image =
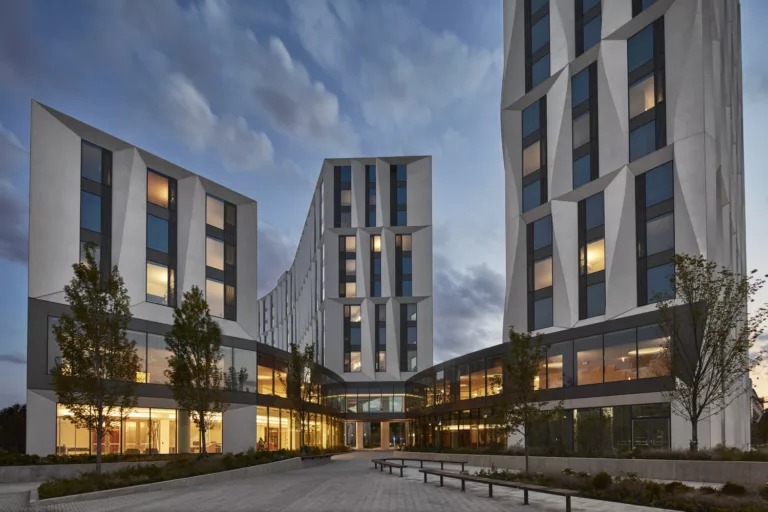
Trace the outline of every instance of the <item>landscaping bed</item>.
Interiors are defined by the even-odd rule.
[[[50,455],[44,456],[14,453],[0,453],[0,467],[21,466],[55,465],[72,464],[92,464],[96,462],[96,455]],[[143,462],[164,461],[173,460],[174,458],[185,457],[185,455],[152,455],[148,454],[144,455],[130,455],[104,454],[102,457],[102,463],[129,462]]]
[[[75,478],[52,479],[45,482],[37,489],[40,500],[76,494],[81,494],[191,477],[244,468],[299,457],[299,452],[286,450],[272,451],[258,451],[250,450],[245,453],[214,455],[199,460],[196,455],[179,455],[162,466],[152,465],[137,467],[130,467],[107,473],[85,473]],[[312,450],[313,454],[330,453],[338,453],[338,450]]]
[[[489,471],[483,470],[476,473],[477,476],[502,480],[525,482],[554,488],[578,490],[583,497],[616,502],[690,512],[768,512],[768,485],[759,490],[754,489],[750,490],[741,485],[729,482],[720,489],[709,487],[694,488],[679,482],[672,482],[665,484],[639,478],[634,474],[626,474],[614,477],[604,472],[592,475],[567,469],[559,474],[527,474],[518,472],[493,469]]]

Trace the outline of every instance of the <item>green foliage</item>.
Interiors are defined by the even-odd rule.
[[[0,454],[0,466],[52,465],[69,464],[91,464],[96,462],[96,456],[84,454],[74,455],[52,455],[43,456],[20,453],[8,453],[6,454]],[[179,456],[175,455],[134,455],[102,454],[102,463],[125,462],[150,461],[159,461],[170,460]]]
[[[659,326],[665,337],[661,357],[676,378],[676,385],[663,393],[675,412],[690,422],[692,426],[690,445],[691,452],[698,450],[698,422],[722,411],[735,397],[739,396],[738,387],[742,385],[743,377],[761,361],[761,356],[751,357],[750,351],[759,335],[763,333],[763,324],[768,316],[768,308],[752,304],[765,281],[755,277],[755,270],[748,276],[743,276],[702,257],[679,254],[672,258],[675,270],[670,279],[676,297],[658,296],[657,308],[660,318]],[[747,315],[748,306],[753,311]]]
[[[726,495],[737,496],[741,496],[747,494],[746,488],[742,485],[733,482],[727,481],[721,489],[721,493]]]
[[[522,435],[525,441],[525,473],[529,471],[529,454],[530,438],[533,426],[551,416],[561,417],[562,403],[553,408],[549,402],[539,401],[538,393],[534,388],[534,381],[537,375],[539,363],[545,358],[545,348],[541,343],[541,337],[534,338],[528,333],[518,333],[511,327],[508,334],[509,340],[509,352],[505,362],[504,383],[495,383],[504,389],[503,423],[507,432]]]
[[[282,383],[287,389],[287,398],[291,401],[294,416],[301,426],[300,435],[300,443],[302,451],[306,453],[307,449],[305,445],[305,434],[309,417],[309,405],[318,401],[320,393],[320,375],[315,362],[315,347],[311,344],[306,344],[302,351],[296,343],[291,343],[287,374]]]
[[[24,453],[26,445],[26,413],[27,409],[26,404],[21,404],[17,403],[0,410],[0,450],[15,453]]]
[[[595,476],[592,480],[592,486],[596,489],[601,490],[609,488],[614,480],[609,473],[603,471],[595,475]]]
[[[59,403],[68,409],[70,420],[79,428],[88,429],[96,433],[97,464],[100,469],[103,437],[118,427],[137,404],[135,384],[137,374],[141,369],[134,342],[127,339],[126,330],[131,319],[130,299],[116,265],[108,275],[100,269],[95,257],[95,245],[89,242],[85,247],[86,261],[73,264],[74,276],[64,290],[70,313],[63,314],[53,330],[61,351],[61,358],[53,370],[53,386]]]
[[[692,487],[686,485],[679,481],[673,481],[665,484],[664,488],[667,493],[671,493],[689,491],[693,489]]]
[[[235,454],[226,454],[198,460],[194,455],[180,456],[162,466],[155,465],[135,466],[108,473],[86,473],[76,478],[52,479],[42,484],[38,490],[40,499],[44,499],[130,486],[189,477],[241,468],[288,459],[297,456],[296,452],[282,450],[273,452],[248,450],[248,452]]]
[[[180,408],[191,412],[192,418],[200,430],[202,455],[206,454],[206,433],[210,428],[215,413],[223,413],[227,406],[220,390],[222,378],[219,364],[223,356],[220,351],[221,343],[221,330],[217,322],[211,317],[208,305],[201,290],[195,285],[191,290],[184,293],[181,306],[174,309],[174,325],[165,338],[166,345],[171,354],[165,374],[176,401]]]

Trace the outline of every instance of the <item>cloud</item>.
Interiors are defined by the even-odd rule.
[[[359,4],[338,0],[318,0],[314,1],[292,0],[290,4],[295,32],[305,49],[317,63],[334,75],[343,77],[342,86],[346,94],[360,105],[364,119],[371,127],[391,131],[416,125],[427,125],[435,114],[463,102],[493,83],[500,82],[501,64],[501,48],[489,49],[470,46],[451,31],[437,32],[428,27],[404,7],[390,2],[373,2]]]
[[[4,362],[23,365],[26,364],[26,358],[23,354],[15,353],[10,353],[8,354],[0,354],[0,362]]]
[[[27,222],[28,210],[27,203],[10,180],[24,167],[24,160],[28,153],[15,134],[10,131],[0,124],[0,218],[4,219],[0,225],[0,258],[12,261],[27,262]]]
[[[270,225],[263,223],[259,223],[258,230],[258,296],[261,297],[273,289],[281,275],[289,269],[293,261],[296,245],[289,236]]]
[[[502,342],[502,317],[504,301],[504,277],[489,267],[485,263],[469,267],[464,271],[456,269],[444,256],[435,255],[434,301],[434,329],[435,361],[441,361]]]
[[[227,167],[233,170],[249,170],[258,169],[272,162],[273,154],[273,146],[268,136],[262,132],[256,132],[250,129],[245,119],[241,117],[227,116],[220,118],[213,113],[208,101],[192,83],[189,78],[179,73],[174,73],[169,77],[166,88],[168,113],[182,137],[192,149],[200,151],[210,149],[218,153]]]

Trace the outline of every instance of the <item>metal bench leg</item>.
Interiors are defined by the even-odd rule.
[[[427,473],[422,474],[424,475],[424,483],[427,483]]]
[[[465,465],[462,461],[461,465],[462,469],[462,471],[463,473],[465,469],[464,467]]]
[[[489,484],[489,497],[493,497],[493,495],[492,484]]]
[[[571,496],[566,496],[566,512],[571,512]]]
[[[383,472],[383,469],[384,465],[382,464],[380,464],[380,471]]]
[[[420,461],[420,466],[423,470],[423,461],[424,460]]]
[[[527,505],[529,504],[528,495],[528,490],[526,489],[524,489],[524,504]]]
[[[465,492],[465,481],[463,478],[461,481],[462,490],[461,488],[462,492]]]
[[[444,470],[444,464],[445,463],[441,462],[441,470]]]
[[[440,486],[443,487],[443,477],[441,474],[440,479]]]
[[[400,477],[403,477],[403,469],[401,466],[400,471]]]
[[[392,468],[390,465],[389,470],[390,474],[392,474]]]

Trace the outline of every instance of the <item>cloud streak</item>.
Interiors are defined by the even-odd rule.
[[[4,362],[8,363],[24,365],[26,364],[26,357],[21,354],[15,353],[8,354],[0,354],[0,362]]]

